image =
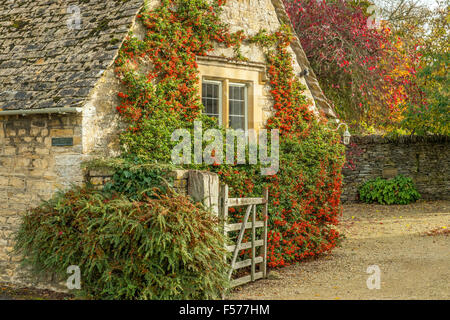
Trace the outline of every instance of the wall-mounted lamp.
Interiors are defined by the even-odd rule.
[[[338,119],[335,121],[340,125],[333,131],[338,131],[340,127],[344,125],[346,128],[346,130],[343,135],[343,141],[344,145],[349,145],[351,137],[351,135],[348,129],[348,125],[345,123],[340,123],[340,120]]]
[[[309,70],[310,69],[306,68],[300,72],[298,76],[301,78],[302,77],[304,77],[308,75],[309,74]]]
[[[346,130],[344,133],[343,137],[343,141],[345,145],[349,145],[350,141],[351,135],[348,129],[348,126]]]

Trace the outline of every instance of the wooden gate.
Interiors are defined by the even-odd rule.
[[[251,271],[249,275],[238,278],[231,281],[231,287],[238,286],[267,276],[267,240],[268,206],[268,189],[265,189],[263,198],[228,198],[228,185],[222,185],[220,194],[219,209],[220,217],[223,224],[223,229],[226,237],[229,232],[239,231],[238,237],[235,245],[229,245],[226,250],[233,253],[230,265],[230,270],[228,276],[230,281],[232,277],[233,271],[251,266]],[[230,207],[246,206],[247,208],[242,223],[228,224],[228,211]],[[239,251],[251,248],[251,258],[246,260],[237,262]],[[263,221],[256,221],[256,207],[263,204],[262,213]],[[251,241],[243,243],[244,234],[246,229],[251,229]],[[263,228],[262,239],[256,239],[256,229]],[[260,248],[258,257],[256,255],[256,248]],[[259,271],[256,272],[256,265],[259,265]],[[251,223],[248,220],[251,214]]]

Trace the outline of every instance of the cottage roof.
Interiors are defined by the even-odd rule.
[[[0,0],[0,110],[17,110],[68,107],[80,107],[102,74],[113,62],[120,46],[130,28],[131,24],[140,8],[143,4],[143,0],[81,0],[77,1],[65,0]]]
[[[0,0],[0,110],[33,110],[74,107],[81,107],[103,73],[113,62],[123,41],[144,1],[136,0]],[[310,70],[305,79],[318,108],[323,110],[329,117],[335,115],[320,86],[297,37],[295,37],[292,47],[300,64]],[[279,20],[285,23],[291,24],[282,1],[283,0],[272,0]]]

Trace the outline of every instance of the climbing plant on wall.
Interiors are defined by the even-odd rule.
[[[257,195],[262,193],[262,186],[269,186],[271,202],[269,209],[269,243],[268,262],[271,267],[283,266],[330,250],[338,244],[339,235],[331,226],[337,224],[337,217],[340,212],[341,170],[343,162],[342,148],[339,137],[327,128],[325,119],[317,120],[303,94],[304,88],[294,74],[292,66],[292,57],[288,50],[291,39],[289,28],[283,27],[280,31],[273,34],[260,33],[250,40],[261,44],[267,51],[268,72],[272,88],[271,92],[274,102],[274,114],[267,122],[267,129],[280,129],[280,167],[277,175],[262,177],[251,166],[226,168],[218,172],[221,176],[233,189],[237,196]],[[235,212],[235,218],[242,218],[242,212]]]
[[[66,277],[66,267],[81,263],[83,279],[82,294],[86,297],[112,299],[185,299],[218,298],[228,284],[224,259],[225,240],[216,220],[205,208],[166,188],[163,171],[169,168],[174,143],[171,138],[173,130],[184,128],[192,130],[194,121],[201,121],[204,129],[218,127],[214,120],[201,113],[203,108],[198,90],[199,75],[196,57],[205,55],[218,45],[234,48],[235,59],[246,60],[239,47],[246,42],[258,45],[266,54],[271,95],[273,99],[273,114],[267,121],[267,129],[280,131],[279,170],[268,176],[261,175],[262,165],[239,164],[185,165],[215,171],[230,188],[231,196],[242,197],[260,196],[264,187],[268,186],[270,195],[268,245],[268,263],[270,267],[279,267],[329,251],[338,244],[339,234],[332,226],[337,224],[340,211],[341,173],[344,157],[339,135],[328,128],[326,119],[310,110],[310,103],[302,93],[305,89],[295,75],[289,46],[292,39],[291,30],[284,25],[275,34],[262,30],[254,36],[246,36],[242,30],[231,34],[226,24],[219,19],[223,0],[163,0],[160,7],[153,10],[144,8],[138,18],[144,28],[144,36],[130,33],[123,43],[115,63],[115,72],[123,85],[117,110],[127,127],[121,134],[122,156],[116,160],[114,180],[100,191],[85,186],[55,195],[53,199],[27,212],[17,236],[17,250],[24,255],[26,264],[33,266],[36,272],[50,271]],[[230,210],[230,220],[242,220],[242,211]]]
[[[218,45],[234,48],[235,59],[246,60],[240,49],[242,43],[258,44],[266,55],[274,112],[267,122],[267,129],[278,129],[280,133],[280,149],[279,170],[269,177],[261,175],[262,162],[256,165],[220,164],[187,166],[215,171],[230,188],[231,196],[243,197],[260,196],[265,185],[269,188],[270,196],[268,261],[270,267],[278,267],[332,250],[339,242],[339,233],[333,229],[340,211],[341,173],[344,157],[339,135],[327,128],[326,119],[310,110],[310,103],[303,94],[304,88],[293,72],[293,59],[290,53],[291,30],[285,26],[273,34],[263,30],[250,37],[242,31],[231,33],[219,17],[224,0],[162,0],[161,6],[153,10],[144,8],[138,18],[144,28],[144,36],[130,33],[122,45],[115,63],[115,72],[123,85],[117,110],[127,127],[121,134],[122,156],[113,160],[115,173],[113,180],[101,191],[86,186],[59,193],[50,200],[27,212],[17,236],[16,250],[25,257],[24,263],[32,266],[34,271],[55,272],[64,278],[68,265],[82,265],[82,296],[109,299],[217,299],[228,285],[224,255],[225,240],[215,217],[200,204],[193,204],[188,197],[174,193],[167,185],[164,172],[172,168],[171,155],[174,144],[171,137],[174,130],[184,128],[192,131],[194,120],[201,121],[204,129],[218,127],[214,120],[202,114],[202,105],[198,90],[199,75],[196,57],[205,55]],[[230,220],[241,221],[243,212],[230,210]]]
[[[292,57],[288,50],[291,39],[291,31],[285,25],[277,32],[270,34],[263,30],[252,37],[246,36],[243,31],[230,33],[226,24],[219,20],[223,1],[185,0],[163,0],[162,6],[152,11],[145,9],[139,17],[145,28],[145,37],[141,39],[131,34],[126,38],[116,62],[116,71],[123,84],[124,90],[118,94],[122,101],[117,109],[129,126],[121,137],[124,152],[123,156],[148,161],[170,162],[171,151],[175,143],[171,141],[171,133],[176,129],[183,128],[192,129],[194,120],[201,120],[206,128],[215,127],[214,121],[201,113],[203,106],[198,92],[199,78],[196,57],[205,55],[214,49],[214,44],[235,48],[236,59],[246,59],[240,52],[240,45],[245,42],[258,44],[266,53],[274,113],[267,123],[267,129],[280,129],[280,169],[276,175],[264,177],[260,175],[259,165],[215,165],[204,168],[218,173],[234,195],[242,197],[261,194],[263,186],[268,186],[270,191],[269,265],[273,267],[280,266],[328,251],[337,245],[339,235],[331,226],[337,223],[337,217],[340,211],[341,169],[344,158],[339,136],[328,129],[325,119],[310,110],[309,103],[303,94],[304,87],[295,76],[292,67]],[[237,221],[243,217],[240,211],[232,211],[229,216]],[[140,72],[144,60],[152,67],[146,72]]]

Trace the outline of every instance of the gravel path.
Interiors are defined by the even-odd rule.
[[[406,206],[348,205],[344,207],[344,212],[339,230],[346,235],[341,247],[336,249],[331,253],[315,260],[308,261],[271,272],[269,278],[238,288],[231,294],[230,299],[273,299],[277,300],[294,299],[450,299],[450,201],[422,202]],[[369,290],[366,283],[369,276],[366,269],[372,265],[379,266],[381,273],[381,288]]]

